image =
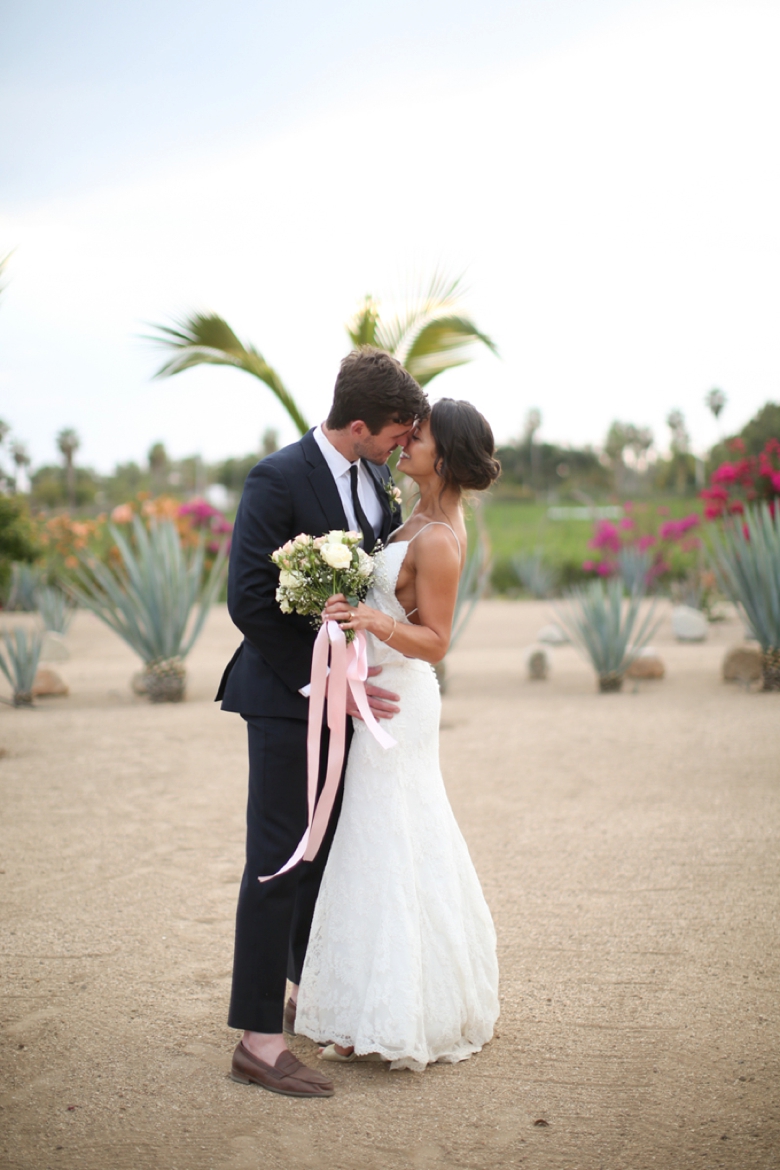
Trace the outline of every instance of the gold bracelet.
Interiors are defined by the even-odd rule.
[[[395,632],[396,624],[396,619],[392,617],[393,624],[390,633],[386,639],[378,639],[384,643],[388,643],[391,638]]]

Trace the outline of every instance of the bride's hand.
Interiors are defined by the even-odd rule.
[[[322,616],[324,621],[332,620],[337,622],[343,630],[361,630],[368,631],[372,630],[378,611],[359,602],[357,606],[350,606],[344,594],[337,594],[330,597],[326,603]]]

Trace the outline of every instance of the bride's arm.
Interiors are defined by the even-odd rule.
[[[342,593],[329,598],[323,613],[325,619],[338,621],[342,629],[365,630],[407,657],[420,659],[435,664],[443,659],[449,647],[460,572],[460,556],[450,533],[430,531],[415,542],[415,584],[418,624],[398,623],[390,616],[361,602],[356,609],[350,607]]]

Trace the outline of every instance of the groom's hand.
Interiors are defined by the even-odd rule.
[[[398,704],[400,696],[367,682],[365,688],[370,709],[376,719],[390,719],[401,710]],[[354,702],[351,692],[348,692],[347,703],[347,713],[357,718],[362,718]],[[381,673],[381,667],[368,667],[368,676],[373,677]]]

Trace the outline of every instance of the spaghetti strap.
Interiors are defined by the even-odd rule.
[[[431,526],[436,525],[447,527],[454,537],[457,543],[459,558],[461,554],[461,547],[459,539],[453,528],[445,522],[437,521],[431,521],[422,526],[407,543],[410,544],[426,529]]]

